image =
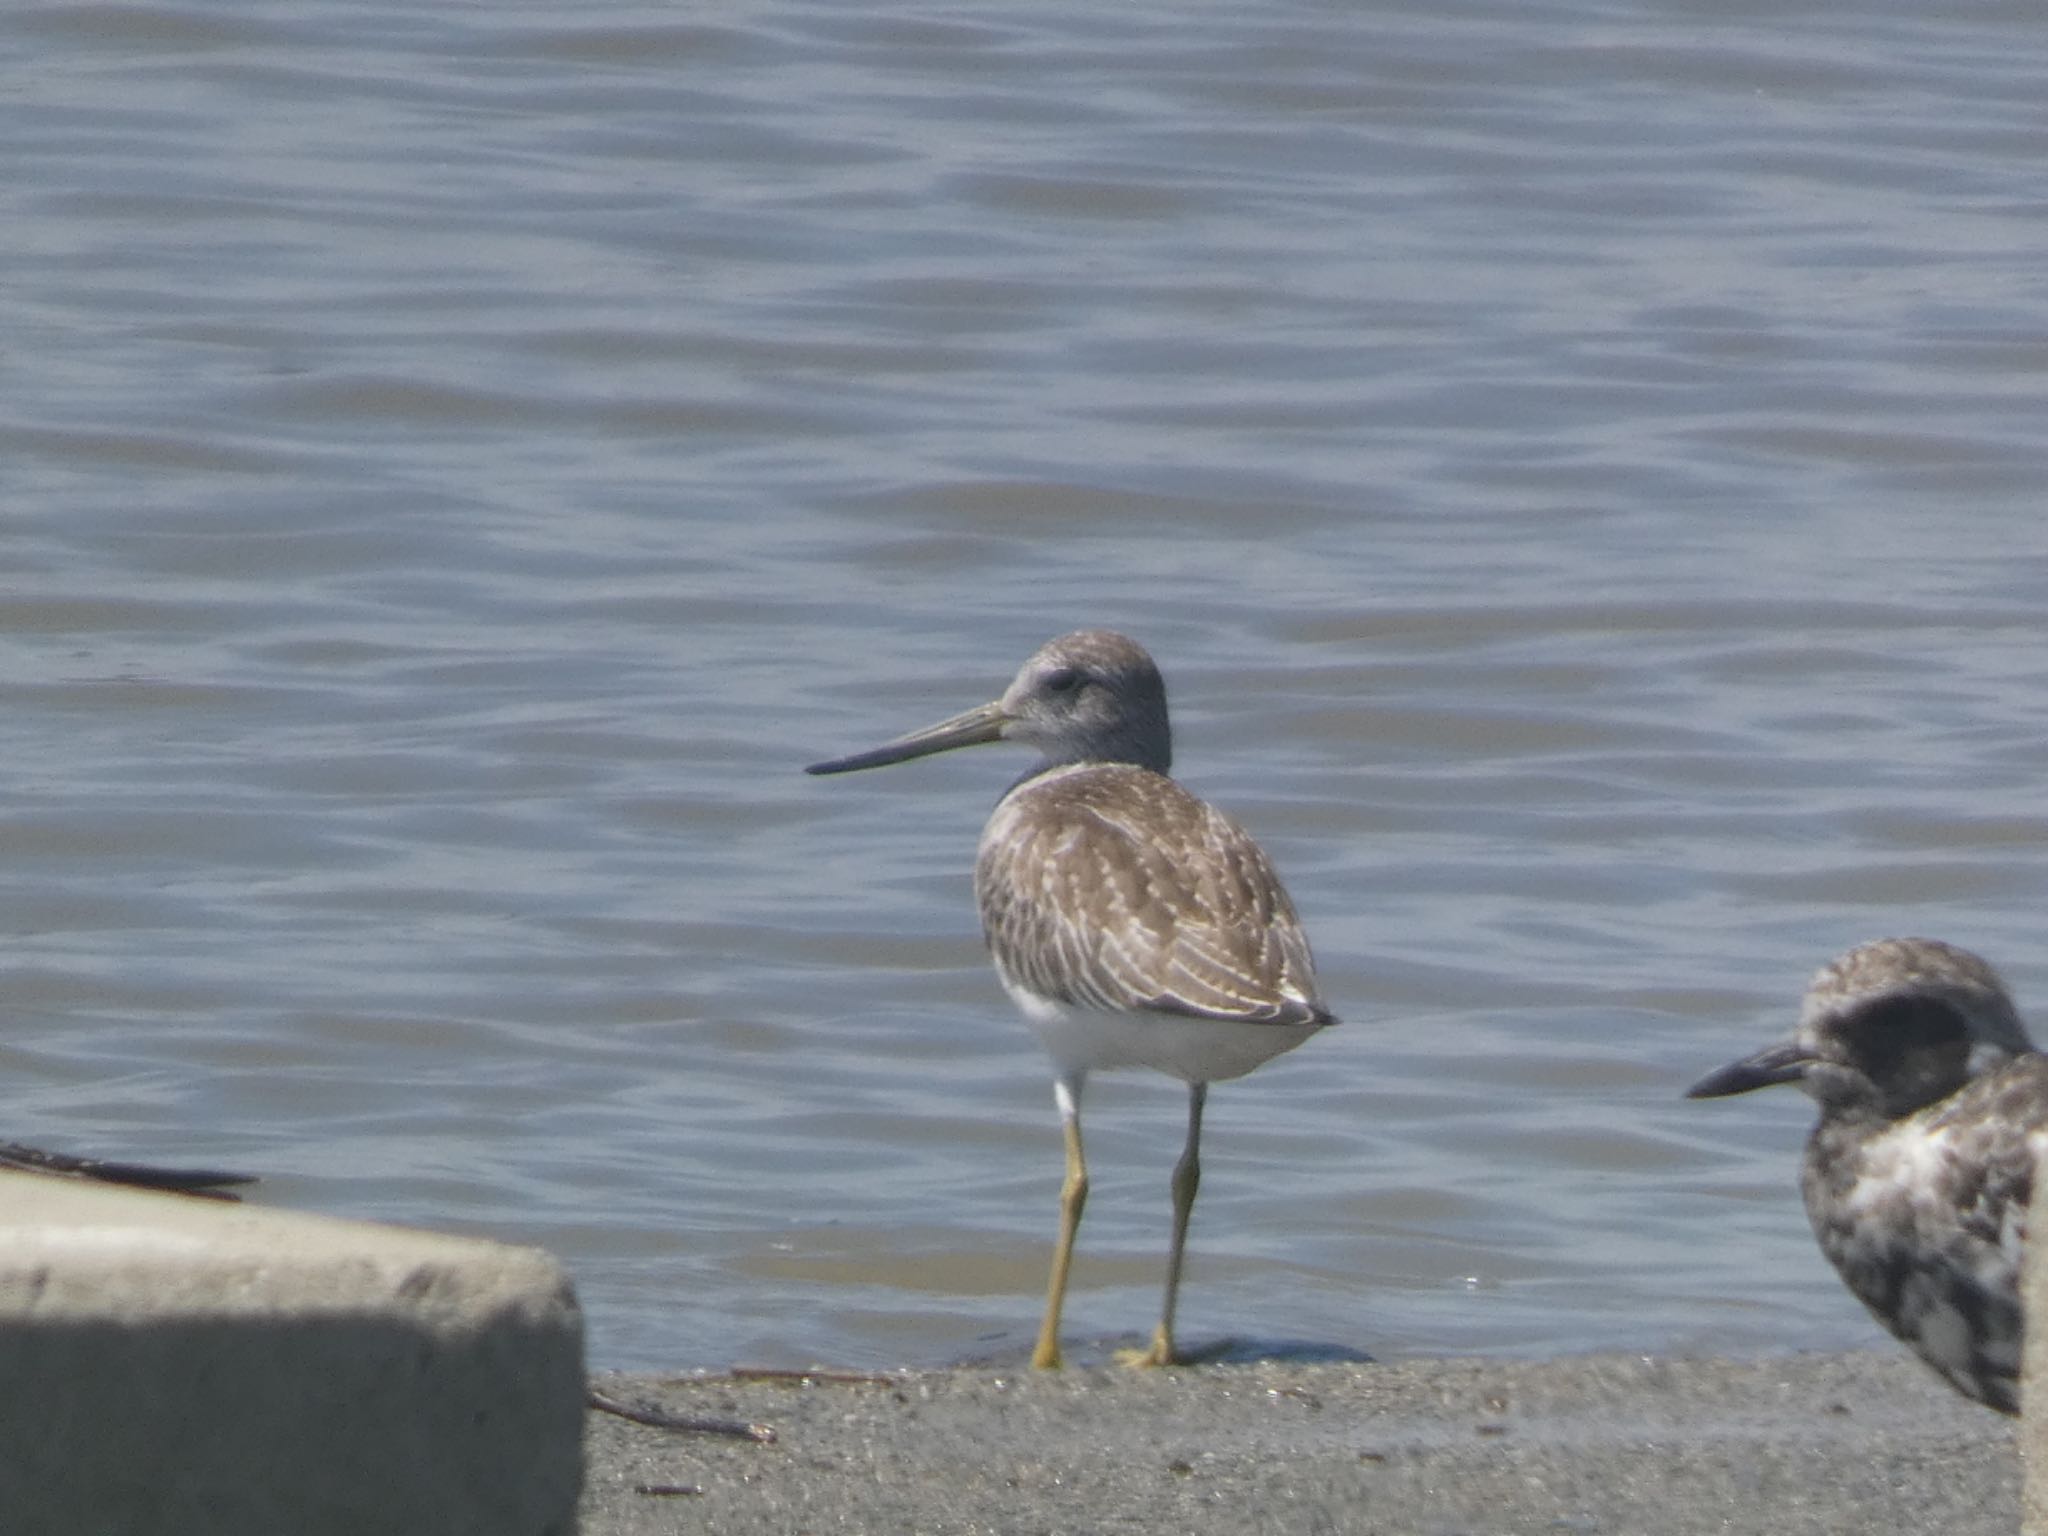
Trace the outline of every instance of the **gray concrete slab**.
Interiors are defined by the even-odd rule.
[[[2048,1327],[2034,1326],[2034,1321],[2048,1316],[2048,1244],[2030,1242],[2022,1275],[2022,1307],[2029,1322],[2022,1367],[2022,1412],[2020,1438],[2026,1474],[2023,1499],[2023,1531],[2026,1536],[2048,1536]],[[2040,1209],[2048,1194],[2048,1157],[2037,1154],[2034,1196],[2029,1212],[2029,1231],[2048,1231],[2048,1219]]]
[[[270,1536],[416,1532],[433,1536],[560,1536],[574,1529],[584,1391],[581,1314],[565,1272],[547,1253],[451,1236],[0,1171],[0,1527],[12,1536],[138,1533]]]

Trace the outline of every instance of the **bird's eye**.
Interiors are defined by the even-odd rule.
[[[1047,691],[1058,694],[1070,693],[1079,686],[1082,680],[1082,674],[1076,667],[1062,667],[1045,674],[1042,684]]]

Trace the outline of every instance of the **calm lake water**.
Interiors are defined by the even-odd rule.
[[[1690,1080],[1787,1028],[1809,973],[1854,941],[1917,932],[1977,947],[2048,1010],[2048,260],[2048,22],[2035,7],[1610,3],[930,6],[21,5],[0,124],[9,327],[0,365],[1,1046],[8,1136],[70,1150],[247,1168],[275,1204],[545,1243],[574,1268],[600,1366],[938,1363],[1028,1350],[1053,1226],[1061,1156],[1045,1064],[986,969],[968,885],[977,828],[1022,759],[994,749],[828,782],[797,770],[989,698],[1043,638],[1086,623],[1134,633],[1168,672],[1185,781],[1247,822],[1287,875],[1344,1026],[1213,1095],[1182,1323],[1187,1342],[1373,1354],[1761,1351],[1876,1342],[1814,1249],[1793,1186],[1809,1108],[1795,1093],[1686,1104]],[[1089,1094],[1093,1191],[1067,1324],[1083,1358],[1153,1323],[1183,1095],[1165,1079],[1102,1077]]]

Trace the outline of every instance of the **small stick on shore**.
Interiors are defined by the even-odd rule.
[[[736,1419],[668,1414],[661,1410],[636,1406],[612,1397],[597,1388],[590,1388],[586,1404],[592,1410],[607,1413],[647,1427],[679,1432],[711,1434],[743,1439],[759,1444],[775,1444],[777,1434],[771,1426]]]

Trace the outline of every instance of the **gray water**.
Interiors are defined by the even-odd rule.
[[[991,697],[1031,646],[1082,623],[1133,632],[1168,672],[1185,781],[1247,822],[1286,873],[1344,1026],[1213,1095],[1182,1327],[1188,1342],[1374,1354],[1766,1351],[1875,1341],[1811,1244],[1793,1185],[1808,1108],[1794,1093],[1686,1104],[1686,1083],[1787,1028],[1806,977],[1838,949],[1889,932],[1975,946],[2048,1011],[2048,801],[2041,740],[2048,721],[2048,22],[2031,6],[1589,4],[845,6],[20,5],[16,6],[0,103],[0,335],[0,1052],[8,1137],[79,1151],[246,1168],[272,1203],[547,1244],[575,1270],[600,1365],[921,1364],[1021,1353],[1036,1322],[1061,1162],[1046,1067],[985,968],[967,882],[978,824],[1021,760],[995,748],[832,782],[796,770]],[[1084,1355],[1152,1323],[1183,1097],[1164,1079],[1108,1077],[1088,1099],[1095,1183],[1067,1322]]]

